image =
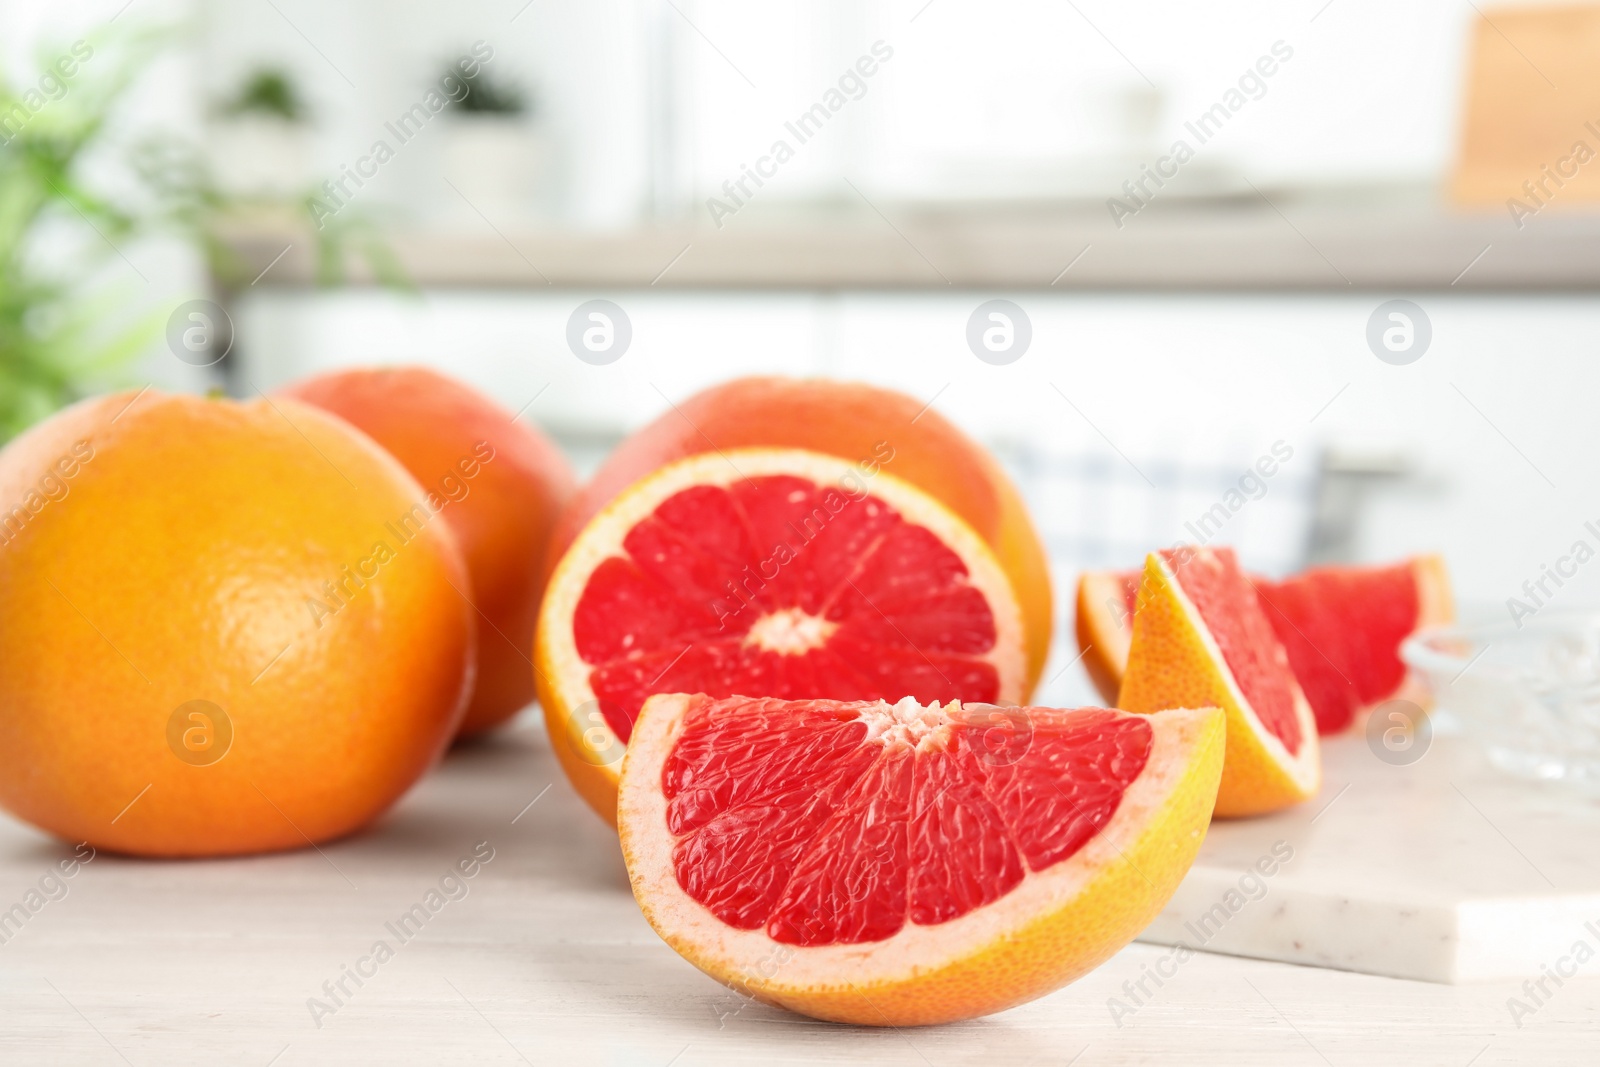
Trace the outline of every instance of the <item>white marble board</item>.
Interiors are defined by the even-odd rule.
[[[1251,957],[1446,983],[1533,978],[1584,970],[1600,974],[1600,800],[1558,785],[1511,778],[1492,767],[1474,747],[1458,736],[1436,736],[1422,758],[1405,766],[1380,761],[1360,733],[1324,740],[1325,781],[1320,795],[1303,806],[1265,818],[1214,821],[1197,862],[1164,912],[1141,937],[1141,941]]]

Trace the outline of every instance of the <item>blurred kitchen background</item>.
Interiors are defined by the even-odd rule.
[[[1060,635],[1046,700],[1087,700],[1070,633],[1072,584],[1082,567],[1132,567],[1150,547],[1197,538],[1236,545],[1252,568],[1278,574],[1320,560],[1385,560],[1428,549],[1446,553],[1465,604],[1492,614],[1600,519],[1599,219],[1579,142],[1600,149],[1600,9],[1412,0],[1280,0],[1221,4],[930,0],[462,0],[449,4],[368,0],[140,0],[50,5],[0,3],[0,257],[0,408],[9,434],[77,395],[116,386],[255,393],[337,365],[424,361],[469,380],[553,433],[587,469],[624,434],[708,383],[743,373],[828,374],[903,388],[993,446],[1022,485],[1055,556]],[[580,358],[567,340],[574,309],[594,298],[617,304],[632,327],[627,349],[608,363]],[[1027,318],[1027,347],[1008,362],[969,343],[969,319],[988,300],[1011,300]],[[1563,607],[1600,601],[1600,568],[1561,587]],[[1409,349],[1384,348],[1390,300],[1404,300]],[[223,307],[232,325],[189,317],[197,299]],[[1245,477],[1263,455],[1277,458],[1271,478]],[[196,323],[210,348],[181,341]]]

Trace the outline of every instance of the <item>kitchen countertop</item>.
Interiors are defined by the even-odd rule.
[[[1497,1064],[1592,1062],[1600,1035],[1600,961],[1532,1003],[1517,982],[1445,985],[1199,953],[1172,967],[1158,988],[1148,975],[1172,950],[1135,943],[1075,986],[988,1019],[931,1029],[873,1030],[822,1024],[743,1000],[696,971],[657,939],[634,906],[614,837],[571,793],[548,751],[539,721],[527,716],[495,739],[458,749],[374,829],[318,850],[227,861],[149,862],[98,854],[65,879],[47,879],[74,850],[9,819],[0,820],[0,908],[38,906],[0,945],[0,1062],[115,1064],[503,1063],[620,1065],[777,1064],[1113,1064],[1177,1061],[1234,1065]],[[437,905],[418,930],[393,925],[416,904]],[[460,859],[479,859],[474,878],[440,881]],[[1507,1002],[1515,995],[1534,1008],[1514,1019]],[[369,974],[358,987],[345,970],[357,966]],[[393,953],[378,962],[372,949],[382,939]]]

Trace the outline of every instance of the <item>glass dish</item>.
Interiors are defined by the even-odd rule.
[[[1400,656],[1426,684],[1439,708],[1450,713],[1460,724],[1463,734],[1481,744],[1496,767],[1521,777],[1565,783],[1600,794],[1600,613],[1549,612],[1518,625],[1511,622],[1434,628],[1416,634],[1403,643]]]

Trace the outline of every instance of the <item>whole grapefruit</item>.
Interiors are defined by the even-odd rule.
[[[289,399],[242,402],[145,392],[86,400],[30,430],[0,455],[0,806],[48,832],[114,851],[155,856],[206,856],[292,848],[348,834],[386,810],[438,758],[459,725],[474,674],[476,629],[455,537],[426,507],[424,491],[390,455],[340,420]]]
[[[796,448],[825,453],[857,463],[864,488],[880,468],[920,489],[965,521],[987,544],[1011,582],[1022,611],[1027,657],[1024,699],[1037,682],[1049,650],[1052,621],[1051,585],[1046,554],[1017,490],[991,455],[947,420],[913,396],[867,384],[821,379],[750,377],[714,386],[674,405],[671,410],[630,436],[614,451],[564,513],[553,536],[548,563],[552,568],[583,527],[608,503],[632,483],[671,462],[705,452],[743,448]]]
[[[543,555],[556,519],[576,488],[569,463],[550,439],[473,389],[427,368],[410,367],[345,370],[291,385],[286,393],[342,417],[380,443],[423,485],[458,538],[469,573],[471,599],[480,613],[479,676],[460,734],[477,734],[499,725],[535,698],[529,652],[544,586]]]

